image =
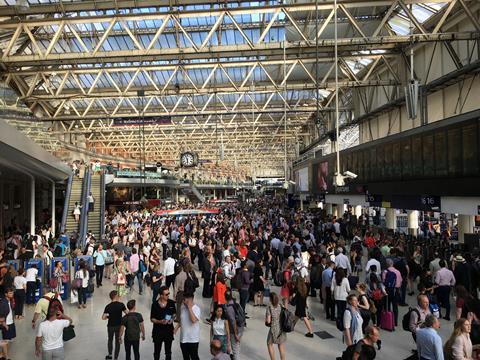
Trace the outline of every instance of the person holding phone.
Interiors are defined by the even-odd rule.
[[[153,324],[152,337],[154,344],[154,360],[159,360],[162,347],[165,343],[165,360],[171,360],[171,349],[174,338],[174,329],[173,322],[176,312],[176,302],[169,298],[170,292],[168,286],[161,286],[158,291],[158,300],[152,302],[150,319]]]

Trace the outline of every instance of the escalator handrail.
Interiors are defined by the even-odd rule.
[[[65,195],[64,205],[62,215],[60,230],[60,233],[65,232],[66,222],[69,210],[68,208],[70,200],[73,181],[73,174],[71,174],[68,179],[67,184]]]
[[[86,171],[82,186],[82,192],[81,199],[82,209],[80,218],[79,231],[79,239],[82,249],[85,245],[88,223],[88,195],[90,188],[91,179],[91,175],[90,170]]]
[[[100,238],[99,240],[103,239],[103,238],[105,231],[105,205],[106,207],[105,200],[105,171],[103,170],[101,171],[100,192],[100,232],[99,236]]]

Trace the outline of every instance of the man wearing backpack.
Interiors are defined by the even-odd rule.
[[[383,271],[382,276],[382,280],[384,284],[387,295],[387,309],[391,309],[393,307],[394,318],[395,326],[399,325],[398,324],[398,305],[400,296],[400,289],[402,282],[402,276],[400,272],[394,267],[393,259],[389,258],[386,260],[387,264],[387,269]]]
[[[419,295],[417,298],[417,303],[418,305],[414,308],[409,310],[408,315],[409,313],[409,329],[415,342],[416,342],[416,333],[417,329],[421,327],[425,320],[426,316],[431,314],[429,306],[429,298],[425,295]]]
[[[132,299],[127,304],[128,313],[122,318],[119,339],[120,343],[124,334],[125,334],[124,342],[125,346],[126,360],[131,360],[131,348],[133,347],[134,356],[135,360],[140,360],[140,355],[139,348],[140,336],[143,342],[145,339],[145,331],[143,318],[141,314],[135,311],[136,309],[136,301]]]
[[[52,292],[46,292],[42,298],[40,298],[35,307],[34,311],[34,315],[32,321],[32,328],[35,328],[37,321],[40,320],[40,322],[46,319],[48,314],[48,310],[50,305],[51,300],[55,298],[59,301],[61,305],[63,305],[61,299],[56,293]]]

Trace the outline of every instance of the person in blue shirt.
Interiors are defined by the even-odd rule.
[[[101,286],[102,286],[102,281],[105,264],[105,260],[108,256],[107,251],[103,250],[103,246],[99,243],[98,248],[94,253],[93,256],[95,262],[96,282],[97,288]]]
[[[326,314],[326,319],[329,320],[335,321],[335,303],[332,296],[331,288],[332,280],[334,275],[334,271],[335,263],[329,260],[327,263],[327,267],[323,270],[322,275],[322,291],[324,291],[324,295],[323,297],[325,300],[324,307]]]
[[[440,322],[434,315],[430,314],[426,316],[422,329],[421,328],[416,331],[416,337],[418,356],[419,360],[444,360],[443,347],[441,338],[438,334],[436,330],[440,328]]]

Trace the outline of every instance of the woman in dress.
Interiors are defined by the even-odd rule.
[[[308,331],[305,336],[313,339],[313,330],[307,314],[307,304],[308,288],[303,277],[298,276],[296,281],[295,292],[295,322],[302,318]]]
[[[75,204],[73,212],[74,217],[76,222],[78,223],[80,219],[81,209],[81,204],[80,206],[78,202],[75,202]]]
[[[264,276],[262,267],[263,263],[260,259],[259,261],[256,262],[253,272],[253,289],[255,294],[254,301],[254,306],[265,306],[263,302],[264,297],[265,283],[267,282]]]
[[[119,257],[116,261],[114,269],[114,283],[116,286],[116,290],[118,293],[119,297],[121,297],[127,294],[128,292],[126,288],[126,277],[128,273],[128,269],[126,264],[123,259]]]
[[[62,290],[63,278],[65,273],[63,269],[63,265],[62,262],[58,261],[54,263],[56,264],[55,265],[53,273],[53,277],[56,278],[56,283],[57,285],[55,289],[51,289],[55,292],[60,294]]]
[[[286,358],[285,351],[285,343],[287,339],[286,333],[282,331],[280,320],[280,316],[282,308],[280,304],[279,298],[275,292],[270,292],[270,306],[269,304],[266,310],[265,321],[266,326],[270,327],[267,338],[267,346],[269,354],[271,360],[275,360],[275,354],[274,345],[277,345],[280,355],[280,359],[283,360]]]
[[[288,263],[282,273],[282,281],[283,281],[280,292],[280,295],[282,299],[284,307],[288,307],[289,300],[292,295],[292,290],[293,288],[291,279],[292,275],[292,268],[294,264],[291,262],[292,263]]]

